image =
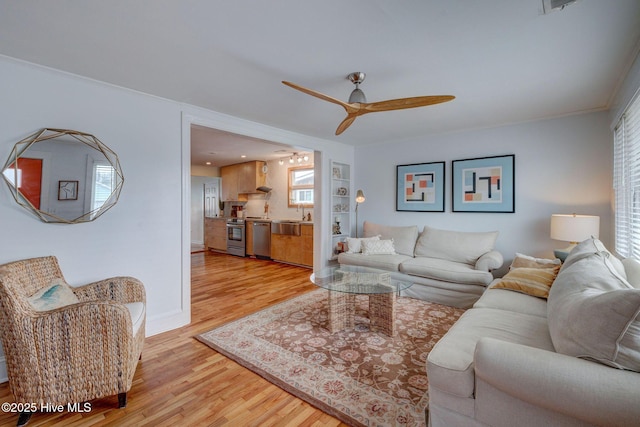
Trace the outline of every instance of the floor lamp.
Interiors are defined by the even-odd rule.
[[[356,201],[355,212],[356,217],[355,230],[355,236],[357,239],[358,235],[358,206],[359,204],[364,202],[365,201],[365,197],[363,192],[360,188],[357,192],[355,200]]]

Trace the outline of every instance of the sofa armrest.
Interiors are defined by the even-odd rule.
[[[484,254],[476,261],[475,268],[476,270],[487,271],[491,271],[495,269],[500,268],[503,264],[504,260],[502,254],[495,250],[493,250]]]
[[[617,369],[586,360],[522,345],[490,338],[482,338],[477,344],[474,357],[476,378],[503,392],[529,404],[597,425],[635,425],[640,418],[640,373]]]

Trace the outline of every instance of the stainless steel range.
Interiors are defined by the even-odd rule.
[[[243,219],[235,218],[229,218],[227,221],[227,253],[233,255],[244,257],[246,255],[245,246],[245,223]]]

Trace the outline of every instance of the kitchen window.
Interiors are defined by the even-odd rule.
[[[306,207],[312,207],[314,202],[314,171],[313,167],[305,166],[300,167],[289,168],[288,173],[288,179],[289,207],[296,207],[303,204]]]

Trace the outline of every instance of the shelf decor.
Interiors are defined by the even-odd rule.
[[[445,161],[428,163],[401,165],[397,165],[396,184],[396,211],[437,212],[444,212],[445,165]]]
[[[330,258],[335,259],[339,253],[343,251],[345,246],[344,241],[347,237],[351,236],[353,226],[351,218],[352,211],[351,168],[351,164],[334,161],[331,161],[331,251]]]
[[[504,155],[502,156],[487,157],[459,160],[453,160],[452,165],[452,212],[478,212],[515,213],[515,155]]]

